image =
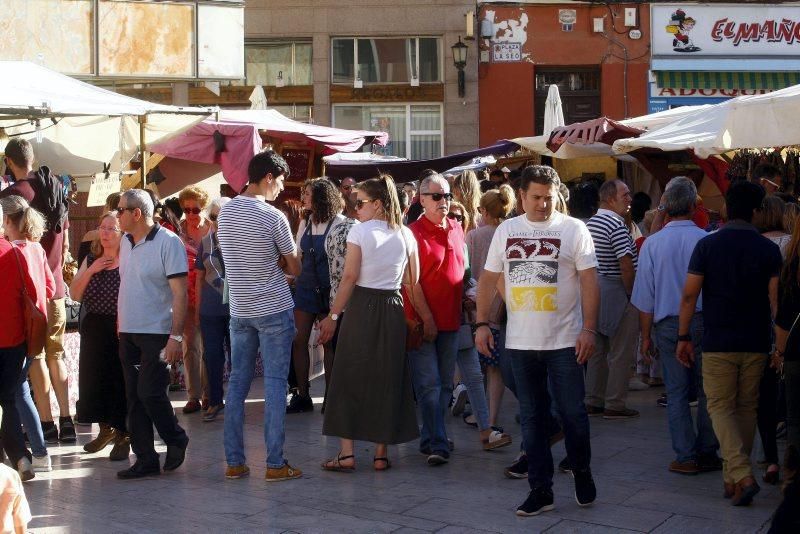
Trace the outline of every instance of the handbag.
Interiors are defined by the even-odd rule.
[[[15,248],[14,250],[22,285],[24,330],[26,338],[26,356],[31,357],[36,356],[44,350],[47,331],[47,317],[37,306],[35,300],[31,298],[27,290],[26,280],[21,265],[19,258],[20,252]]]
[[[405,317],[406,327],[406,351],[418,350],[423,344],[424,328],[423,322],[417,318],[413,296],[413,285],[408,294],[414,313],[413,318]],[[407,263],[410,269],[410,251],[401,227],[400,231],[406,249]]]

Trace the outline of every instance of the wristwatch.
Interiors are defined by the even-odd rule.
[[[183,339],[183,336],[181,335],[172,335],[172,333],[169,337],[169,339],[173,340],[179,343],[182,343]]]
[[[690,334],[685,334],[681,335],[678,335],[677,340],[681,342],[693,341],[692,340],[692,338]]]
[[[332,313],[328,316],[332,319],[331,320],[335,322],[338,321],[339,317],[339,314],[333,313]]]

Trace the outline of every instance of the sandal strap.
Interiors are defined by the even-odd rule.
[[[388,463],[389,461],[390,460],[386,457],[374,457],[373,460],[373,462],[383,461]]]
[[[354,455],[341,456],[337,454],[336,461],[340,462],[343,460],[347,460],[355,457],[354,456]]]

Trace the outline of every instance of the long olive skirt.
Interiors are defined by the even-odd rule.
[[[343,315],[327,397],[322,434],[349,439],[389,444],[405,443],[415,439],[419,436],[409,367],[405,350],[406,331],[402,298],[399,291],[373,289],[356,286]]]

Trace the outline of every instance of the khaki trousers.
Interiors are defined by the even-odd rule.
[[[726,483],[736,483],[753,474],[750,459],[756,427],[759,386],[768,357],[767,353],[737,352],[703,352],[702,370],[704,387],[707,398],[708,411],[712,421],[712,425],[719,442],[723,463],[723,478]]]
[[[629,380],[633,374],[635,365],[638,336],[639,321],[638,310],[628,303],[616,331],[611,338],[600,334],[596,336],[596,352],[587,362],[585,403],[598,408],[620,411],[626,408]]]

